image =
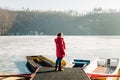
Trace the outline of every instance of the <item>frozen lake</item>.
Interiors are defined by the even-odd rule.
[[[29,72],[26,67],[26,59],[25,57],[29,55],[44,55],[55,61],[56,58],[55,53],[55,47],[54,38],[57,36],[0,36],[0,72],[3,72],[13,74],[25,73],[29,73]],[[64,36],[64,39],[66,43],[66,55],[65,59],[67,63],[71,62],[74,59],[88,59],[92,60],[98,57],[113,58],[119,58],[120,56],[120,36]]]

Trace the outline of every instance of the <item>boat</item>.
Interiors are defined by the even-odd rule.
[[[78,68],[83,68],[84,69],[90,62],[90,60],[80,59],[75,59],[73,60],[67,64],[66,65],[65,67],[71,68],[80,67]]]
[[[92,61],[89,65],[84,68],[85,72],[88,74],[91,79],[92,80],[118,80],[120,76],[119,73],[119,58],[107,58],[109,59],[103,58],[97,58],[97,59]]]
[[[77,59],[74,59],[73,64],[74,64],[73,67],[77,67],[84,68],[90,63],[90,60]]]
[[[33,72],[37,69],[36,68],[49,67],[54,67],[55,66],[55,62],[48,58],[42,55],[37,55],[33,56],[26,56],[27,62],[27,64],[26,65],[29,70],[29,71]],[[62,60],[62,66],[65,66],[66,64],[65,60]]]

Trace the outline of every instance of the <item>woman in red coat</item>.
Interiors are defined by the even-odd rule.
[[[65,43],[63,37],[62,39],[63,33],[58,33],[57,36],[57,38],[55,38],[56,50],[56,54],[57,58],[55,67],[55,71],[62,71],[64,69],[61,69],[61,63],[62,59],[65,55]],[[58,66],[58,67],[57,68],[57,66]]]

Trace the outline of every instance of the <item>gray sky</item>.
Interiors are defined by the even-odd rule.
[[[37,10],[72,10],[70,9],[74,10],[85,11],[89,11],[93,9],[94,8],[98,8],[100,7],[104,9],[110,9],[108,8],[115,9],[120,9],[120,0],[0,0],[0,7],[4,8],[15,9],[15,10],[18,9],[22,9],[24,7],[25,9],[28,8],[32,10],[34,9]]]

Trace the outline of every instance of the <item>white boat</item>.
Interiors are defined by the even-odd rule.
[[[99,58],[93,61],[86,67],[84,68],[86,69],[84,69],[87,74],[91,77],[91,80],[118,80],[120,76],[119,73],[120,73],[119,70],[119,58],[108,58],[110,59],[103,58]]]

